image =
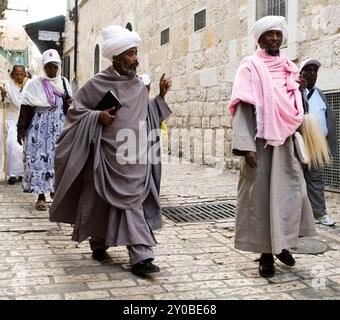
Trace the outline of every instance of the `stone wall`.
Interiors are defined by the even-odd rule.
[[[252,53],[256,46],[250,34],[251,26],[256,21],[255,0],[216,0],[212,1],[176,0],[119,1],[104,0],[100,1],[86,0],[80,8],[79,33],[79,60],[78,73],[79,85],[83,84],[93,75],[94,53],[95,46],[100,43],[100,32],[103,27],[112,24],[119,24],[125,27],[128,22],[141,35],[143,42],[139,49],[140,62],[139,73],[149,73],[153,79],[151,95],[158,93],[158,81],[163,72],[171,76],[173,85],[166,99],[174,112],[167,122],[171,135],[167,141],[177,153],[182,154],[189,151],[192,159],[194,140],[201,143],[203,162],[213,164],[212,156],[204,157],[205,143],[213,143],[212,154],[220,153],[222,145],[226,165],[233,166],[238,162],[231,154],[231,118],[226,107],[231,93],[232,83],[238,66],[243,57]],[[283,50],[298,64],[303,60],[310,56],[320,59],[323,65],[320,71],[318,84],[322,89],[329,90],[340,89],[340,79],[337,75],[340,64],[340,2],[332,0],[295,1],[291,0],[288,4],[288,18],[290,35],[287,45]],[[206,8],[206,27],[194,33],[194,13]],[[160,34],[165,28],[170,28],[170,43],[160,46]],[[72,52],[72,36],[66,40],[66,47]],[[101,70],[111,63],[103,58],[101,64]],[[66,29],[73,33],[73,22]],[[188,137],[191,147],[186,149],[182,146],[188,144]]]

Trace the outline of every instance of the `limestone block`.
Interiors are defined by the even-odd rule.
[[[201,71],[200,76],[200,85],[203,87],[212,87],[217,85],[217,72],[216,68],[212,68],[208,69],[205,69]]]
[[[219,99],[219,87],[215,87],[213,88],[209,88],[207,92],[207,101],[218,101]]]
[[[196,33],[189,36],[189,52],[193,52],[201,50],[201,44],[200,37],[200,33]]]
[[[186,103],[181,103],[179,106],[178,113],[179,115],[184,116],[189,116],[190,114],[190,106]]]
[[[190,111],[190,115],[193,116],[202,116],[203,114],[203,107],[201,102],[189,102],[188,104]]]
[[[196,101],[202,102],[206,101],[206,90],[188,90],[188,101],[193,101],[198,102]]]
[[[190,127],[199,128],[200,128],[202,124],[201,117],[191,117],[190,115],[189,121]]]
[[[221,126],[220,121],[220,117],[212,117],[210,121],[210,127],[213,128],[219,128]]]
[[[210,117],[202,117],[202,127],[203,129],[210,128]]]
[[[217,114],[217,103],[211,102],[207,103],[204,103],[203,108],[203,115],[206,116],[216,116]]]
[[[231,128],[231,117],[226,116],[222,116],[220,119],[220,123],[221,127],[230,128]]]
[[[189,73],[188,76],[188,82],[187,87],[191,89],[193,89],[197,88],[200,84],[200,74],[199,72],[195,72],[193,73]]]
[[[187,90],[182,90],[180,91],[176,91],[176,101],[179,102],[185,102],[187,101],[187,97],[188,93]]]

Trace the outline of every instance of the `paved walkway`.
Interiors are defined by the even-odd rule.
[[[59,225],[49,222],[47,212],[39,212],[34,209],[35,196],[22,193],[19,185],[5,187],[2,181],[0,188],[0,299],[121,299],[125,300],[210,299],[222,300],[235,299],[279,299],[283,300],[304,299],[340,299],[340,194],[327,193],[327,203],[329,211],[339,221],[336,227],[318,227],[318,240],[326,241],[332,250],[319,255],[310,255],[296,254],[297,264],[292,269],[277,262],[277,276],[268,280],[258,276],[256,259],[258,255],[235,250],[233,246],[233,220],[229,220],[207,223],[176,224],[165,217],[163,228],[155,233],[158,241],[155,263],[161,267],[161,272],[150,278],[144,279],[131,274],[127,250],[123,247],[109,249],[110,259],[103,264],[92,260],[88,242],[83,242],[78,246],[70,240],[72,229],[66,225]],[[191,164],[166,163],[164,167],[161,201],[164,206],[223,200],[235,201],[238,172],[221,172]]]

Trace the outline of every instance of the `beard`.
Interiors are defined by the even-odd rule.
[[[120,68],[121,74],[126,75],[131,77],[135,77],[137,73],[137,70],[138,62],[132,65],[122,64],[121,63]]]

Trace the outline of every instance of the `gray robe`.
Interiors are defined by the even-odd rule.
[[[137,163],[130,162],[122,165],[117,157],[117,152],[125,142],[115,138],[121,129],[128,129],[141,139],[141,149],[149,150],[159,142],[146,137],[154,128],[158,133],[162,121],[172,113],[162,97],[158,96],[149,103],[147,91],[143,82],[137,77],[132,78],[116,75],[113,68],[109,67],[104,71],[96,75],[79,90],[67,115],[64,128],[57,143],[56,152],[56,190],[55,197],[50,210],[50,221],[74,224],[73,240],[81,242],[89,237],[105,240],[106,245],[110,246],[119,245],[134,245],[138,244],[155,245],[155,240],[151,230],[161,227],[161,210],[159,200],[159,191],[161,172],[161,163],[143,162],[145,153],[141,152],[137,159]],[[99,112],[93,109],[108,90],[112,90],[116,93],[123,105],[116,115],[116,119],[112,125],[104,127],[98,122]],[[145,126],[139,131],[140,123],[144,122]]]
[[[269,253],[278,254],[284,249],[295,247],[299,236],[316,236],[315,225],[312,210],[306,192],[306,186],[301,165],[295,153],[292,137],[288,138],[283,145],[275,147],[267,145],[264,139],[255,139],[255,131],[256,121],[252,105],[241,103],[237,106],[234,119],[232,149],[235,155],[244,156],[247,150],[257,152],[257,168],[253,169],[246,163],[244,157],[241,160],[240,178],[238,185],[235,234],[235,247],[241,250],[262,253]]]

